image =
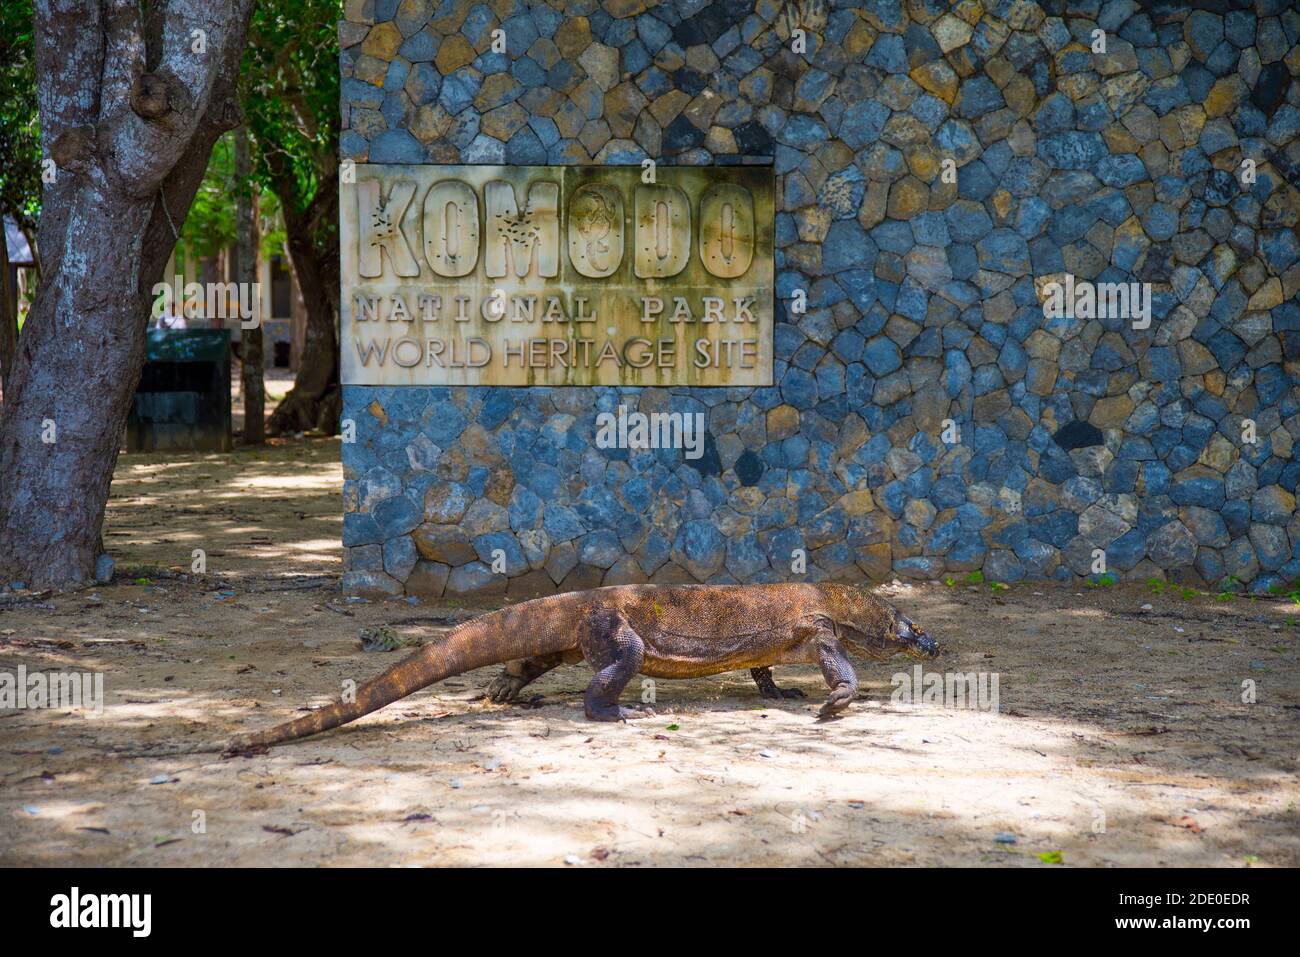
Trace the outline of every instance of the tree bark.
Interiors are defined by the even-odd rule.
[[[39,237],[44,274],[22,334],[0,425],[0,582],[24,581],[31,587],[66,587],[91,581],[101,546],[101,525],[126,417],[144,358],[145,334],[153,294],[218,136],[240,122],[234,84],[252,0],[172,0],[150,4],[146,16],[134,0],[87,4],[78,0],[36,0],[34,14],[40,122],[58,177],[45,191]]]
[[[242,128],[235,133],[235,173],[240,191],[237,203],[236,227],[237,237],[237,282],[244,288],[251,288],[257,278],[257,264],[260,241],[256,207],[256,193],[251,178],[251,158],[247,130]],[[241,329],[241,387],[244,403],[243,445],[255,445],[264,443],[265,423],[264,353],[260,294],[254,296],[258,322],[253,327]]]
[[[336,237],[326,226],[337,221],[337,184],[335,178],[322,182],[307,209],[300,212],[294,208],[295,195],[292,180],[277,175],[275,190],[284,212],[288,253],[306,311],[305,340],[294,387],[272,414],[268,428],[270,435],[312,430],[336,435],[342,410],[338,339],[339,261]]]

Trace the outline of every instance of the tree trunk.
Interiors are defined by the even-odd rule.
[[[44,274],[22,334],[0,425],[0,582],[23,581],[31,587],[64,587],[92,580],[100,550],[103,515],[129,405],[140,373],[152,295],[204,172],[216,137],[240,121],[234,84],[252,0],[216,4],[192,0],[151,3],[144,17],[134,0],[87,4],[78,0],[36,0],[34,19],[41,129],[57,167],[57,180],[46,188],[39,237]],[[194,49],[202,35],[204,52]]]
[[[239,190],[236,221],[237,243],[237,281],[242,288],[251,288],[257,279],[258,250],[260,245],[256,206],[256,193],[251,178],[251,160],[247,130],[241,127],[235,134],[235,172]],[[243,327],[241,337],[241,387],[244,403],[243,445],[255,445],[264,443],[265,425],[264,353],[260,295],[254,295],[257,323],[251,328]]]
[[[307,212],[295,211],[292,183],[275,189],[284,211],[288,251],[293,271],[301,292],[306,313],[305,340],[294,387],[272,414],[268,430],[270,435],[313,430],[336,435],[342,410],[339,362],[338,329],[339,262],[337,244],[332,233],[325,243],[318,242],[321,224],[337,221],[337,184],[332,180],[321,184]]]

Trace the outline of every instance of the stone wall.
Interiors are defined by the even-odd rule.
[[[996,581],[1089,575],[1097,548],[1117,576],[1251,581],[1257,591],[1300,576],[1300,460],[1300,192],[1300,14],[1285,0],[1220,5],[1193,13],[1182,3],[888,0],[558,1],[347,0],[341,38],[343,157],[382,163],[604,164],[772,162],[778,182],[776,386],[756,389],[345,388],[345,417],[356,424],[356,442],[343,445],[347,591],[375,595],[530,594],[628,581],[788,581],[795,550],[807,553],[806,578],[933,578],[979,570]],[[707,454],[596,449],[594,416],[617,407],[707,412]],[[1153,311],[1147,330],[1125,319],[1043,318],[1042,284],[1067,272],[1081,280],[1151,283]],[[507,555],[507,575],[494,575],[485,563],[498,547]],[[807,30],[808,52],[791,53],[791,26]],[[507,54],[490,51],[495,28],[505,29]],[[797,288],[807,291],[806,314],[789,311]],[[1241,182],[1243,158],[1256,161],[1256,182]],[[1091,51],[1096,29],[1106,32],[1105,53]]]

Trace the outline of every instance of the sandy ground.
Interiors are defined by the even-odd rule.
[[[583,667],[562,668],[535,684],[528,704],[497,707],[480,698],[496,668],[473,672],[420,693],[347,728],[249,758],[119,756],[112,749],[213,738],[270,725],[334,697],[345,679],[365,680],[401,653],[362,653],[357,630],[382,623],[415,640],[432,640],[474,610],[446,605],[347,602],[338,593],[341,475],[335,441],[306,439],[223,456],[123,456],[109,509],[106,542],[119,563],[116,581],[92,591],[0,599],[0,672],[89,670],[104,674],[104,711],[0,710],[0,865],[496,865],[646,866],[707,864],[1105,866],[1157,865],[1294,866],[1300,863],[1300,677],[1297,673],[1298,608],[1285,599],[1217,601],[1211,596],[1128,585],[1094,589],[1024,584],[1000,591],[958,583],[884,587],[882,591],[945,642],[946,653],[925,670],[998,674],[998,711],[893,702],[891,676],[914,668],[908,660],[861,664],[862,698],[841,720],[818,724],[813,717],[825,689],[816,668],[777,668],[778,682],[806,690],[807,700],[764,702],[744,673],[653,688],[659,718],[625,724],[591,724],[582,718]],[[190,574],[194,548],[206,550],[206,574]],[[1243,682],[1252,682],[1256,703],[1243,703]]]

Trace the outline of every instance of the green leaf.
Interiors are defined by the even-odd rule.
[[[1041,861],[1046,864],[1051,864],[1055,865],[1063,863],[1063,853],[1059,850],[1053,850],[1039,853],[1038,856]]]

